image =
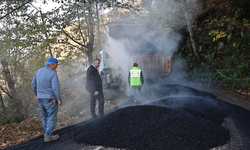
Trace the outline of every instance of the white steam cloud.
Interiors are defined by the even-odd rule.
[[[144,41],[139,38],[134,38],[130,39],[126,38],[119,39],[119,40],[108,37],[107,42],[107,48],[109,52],[115,59],[112,63],[112,68],[120,68],[122,72],[121,73],[127,81],[129,71],[132,67],[132,64],[135,62],[134,57],[140,55],[146,55],[150,53],[158,54],[157,50],[152,53],[152,49],[162,49],[166,53],[175,53],[182,42],[183,38],[182,35],[179,31],[187,32],[186,26],[187,24],[185,14],[184,3],[188,9],[192,21],[192,16],[195,16],[195,12],[200,12],[199,2],[195,0],[188,1],[188,3],[168,2],[163,0],[159,1],[153,0],[151,1],[143,1],[143,6],[146,10],[141,12],[141,17],[122,16],[126,22],[133,22],[137,23],[140,27],[140,36],[148,40],[158,48],[145,46]],[[167,77],[163,78],[158,78],[158,83],[175,83],[182,84],[186,85],[183,79],[183,70],[181,70],[185,65],[180,58],[173,60],[172,65],[172,74]],[[142,88],[142,92],[146,91],[148,88],[152,87],[152,83],[146,81]],[[132,89],[128,84],[127,86],[126,93],[128,96],[132,95]],[[159,21],[152,20],[154,16]],[[113,14],[113,18],[120,18]],[[159,16],[156,16],[156,10],[157,10]],[[161,17],[164,16],[161,20],[157,17]],[[138,51],[139,48],[143,51]],[[174,28],[170,28],[171,25]],[[123,32],[122,30],[117,32]]]

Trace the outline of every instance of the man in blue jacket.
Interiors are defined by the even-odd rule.
[[[88,67],[87,71],[86,84],[86,88],[89,93],[90,93],[91,103],[90,107],[91,111],[92,118],[96,118],[97,116],[95,113],[96,98],[99,102],[99,116],[104,115],[104,99],[102,87],[102,80],[97,69],[98,68],[100,64],[100,60],[98,58],[94,60],[91,66]]]
[[[49,58],[47,62],[45,63],[46,67],[39,69],[36,73],[32,81],[32,87],[35,97],[35,98],[38,102],[41,113],[44,133],[44,142],[48,142],[57,140],[59,137],[59,135],[52,135],[55,125],[57,119],[58,105],[59,107],[62,103],[60,91],[60,87],[57,73],[55,72],[55,68],[56,70],[58,64],[58,60],[55,58]]]

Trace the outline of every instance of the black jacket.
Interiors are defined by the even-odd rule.
[[[89,92],[94,93],[92,92],[98,91],[99,93],[102,92],[102,81],[98,71],[97,70],[93,65],[92,65],[88,67],[87,71],[86,84],[86,88]]]

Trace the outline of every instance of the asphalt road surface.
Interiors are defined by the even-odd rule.
[[[181,85],[177,84],[162,84],[149,88],[143,92],[141,101],[134,102],[128,101],[118,106],[103,116],[96,119],[91,119],[53,132],[60,135],[59,140],[48,143],[43,143],[43,136],[36,137],[27,141],[5,149],[8,150],[69,150],[106,149],[157,150],[208,150],[212,149],[229,150],[250,150],[250,112],[244,108],[222,101],[212,94]]]

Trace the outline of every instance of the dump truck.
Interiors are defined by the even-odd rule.
[[[138,63],[140,69],[142,70],[145,81],[161,77],[170,75],[172,71],[172,53],[168,53],[148,40],[139,33],[139,25],[132,23],[126,23],[113,22],[109,23],[106,23],[107,35],[107,45],[105,49],[100,51],[100,55],[101,63],[99,68],[99,72],[102,79],[103,88],[108,88],[114,83],[118,83],[120,91],[125,92],[128,85],[128,78],[129,70],[132,69],[134,62]]]

